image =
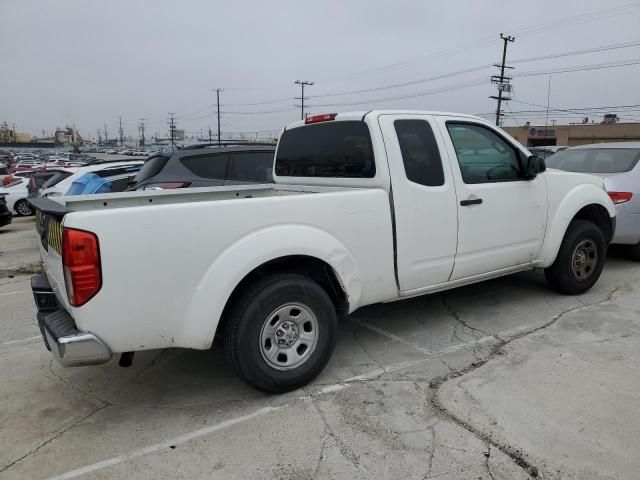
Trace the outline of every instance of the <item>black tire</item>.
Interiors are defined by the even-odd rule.
[[[14,209],[16,212],[18,217],[19,216],[30,216],[34,214],[35,213],[33,209],[29,203],[24,199],[17,201],[14,205]]]
[[[605,237],[600,228],[590,221],[582,220],[574,220],[569,224],[556,259],[551,267],[545,269],[545,277],[550,287],[561,293],[569,295],[575,295],[583,293],[590,289],[597,281],[602,271],[606,258],[607,247]],[[592,269],[581,279],[574,271],[574,255],[578,247],[588,241],[592,242],[596,255]]]
[[[629,249],[629,258],[635,261],[640,262],[640,244],[632,245]]]
[[[323,370],[331,356],[335,345],[337,330],[337,316],[336,309],[327,292],[313,280],[297,274],[274,274],[250,284],[232,306],[225,320],[224,342],[226,357],[241,378],[259,390],[269,393],[283,393],[302,387],[312,380]],[[269,319],[273,323],[278,317],[275,313],[288,308],[295,314],[296,307],[290,304],[306,307],[313,317],[315,341],[306,358],[299,366],[289,366],[287,370],[281,370],[269,364],[264,352],[271,343],[268,339],[263,346],[263,336]],[[277,341],[285,340],[279,337]],[[274,345],[280,351],[280,346]]]

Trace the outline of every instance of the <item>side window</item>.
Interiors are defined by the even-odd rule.
[[[227,175],[227,180],[242,181],[247,181],[263,183],[269,183],[273,182],[272,172],[274,159],[274,151],[254,151],[252,152],[239,152],[231,153]]]
[[[438,147],[433,132],[428,122],[421,120],[396,120],[394,124],[400,147],[407,179],[415,183],[432,187],[444,185],[444,173]]]
[[[224,180],[225,178],[227,167],[228,154],[211,155],[201,155],[185,157],[181,158],[180,161],[184,166],[194,174],[200,177],[214,179],[219,179]]]
[[[456,152],[463,180],[467,184],[491,183],[521,180],[521,169],[515,149],[505,140],[488,128],[478,125],[461,123],[447,122],[447,127]]]

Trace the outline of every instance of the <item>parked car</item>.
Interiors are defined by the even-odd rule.
[[[5,198],[6,194],[0,194],[0,227],[6,226],[12,222],[12,215],[11,211],[7,206]]]
[[[275,146],[254,145],[254,146],[241,145],[218,147],[212,147],[208,145],[200,145],[183,148],[174,152],[160,153],[150,157],[133,181],[132,189],[140,190],[157,189],[169,189],[189,187],[198,187],[245,184],[250,183],[273,183],[272,171],[275,151]]]
[[[111,167],[96,171],[85,173],[73,181],[71,186],[65,195],[84,195],[102,193],[111,193],[124,191],[142,166],[142,163],[131,165],[127,165]]]
[[[59,197],[67,194],[74,181],[83,175],[89,172],[95,172],[104,171],[115,175],[125,173],[131,177],[144,163],[140,160],[130,160],[128,161],[104,162],[76,168],[72,174],[59,179],[53,184],[46,183],[41,189],[41,196],[46,197]]]
[[[0,187],[0,195],[5,193],[5,201],[10,211],[14,212],[19,216],[29,216],[34,214],[34,210],[27,200],[28,196],[28,192],[27,187],[29,180],[28,178],[19,177],[15,177],[15,180],[10,184]]]
[[[284,392],[303,386],[319,374],[330,358],[336,340],[338,318],[363,306],[445,290],[521,271],[543,268],[551,287],[566,294],[584,293],[597,281],[604,265],[607,245],[615,229],[615,208],[597,176],[546,170],[544,160],[532,155],[501,129],[482,119],[467,115],[424,112],[372,111],[312,116],[288,126],[281,135],[275,158],[275,185],[246,185],[59,198],[57,203],[45,198],[31,200],[39,211],[36,224],[42,242],[40,250],[46,273],[31,280],[43,334],[55,357],[65,366],[96,364],[108,361],[114,353],[173,347],[209,349],[216,333],[224,337],[225,351],[239,375],[261,391]],[[208,155],[207,148],[180,153]]]
[[[586,173],[599,176],[603,179],[605,188],[616,205],[617,215],[617,227],[612,243],[628,246],[631,257],[640,262],[640,142],[621,142],[619,143],[607,143],[578,146],[569,148],[553,155],[548,158],[548,167],[566,171]]]
[[[61,173],[66,173],[66,170],[59,168],[50,168],[45,172],[36,173],[30,176],[27,186],[28,198],[31,198],[39,196],[40,190],[47,181],[53,177]]]
[[[561,146],[556,145],[552,146],[548,146],[532,147],[528,150],[533,154],[545,159],[551,155],[558,152],[563,150],[569,148],[568,146]]]

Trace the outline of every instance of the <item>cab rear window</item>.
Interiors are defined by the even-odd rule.
[[[369,129],[364,121],[337,121],[314,124],[285,131],[281,136],[278,146],[275,165],[276,174],[280,176],[309,177],[371,178],[375,176],[375,162]]]

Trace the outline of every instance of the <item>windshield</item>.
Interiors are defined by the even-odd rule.
[[[588,173],[616,173],[627,172],[634,168],[640,157],[640,149],[612,148],[586,148],[582,149],[568,149],[550,156],[546,160],[547,167],[566,171]]]
[[[53,186],[60,182],[66,178],[72,175],[72,173],[68,172],[61,172],[56,174],[44,183],[41,187],[42,190]]]

